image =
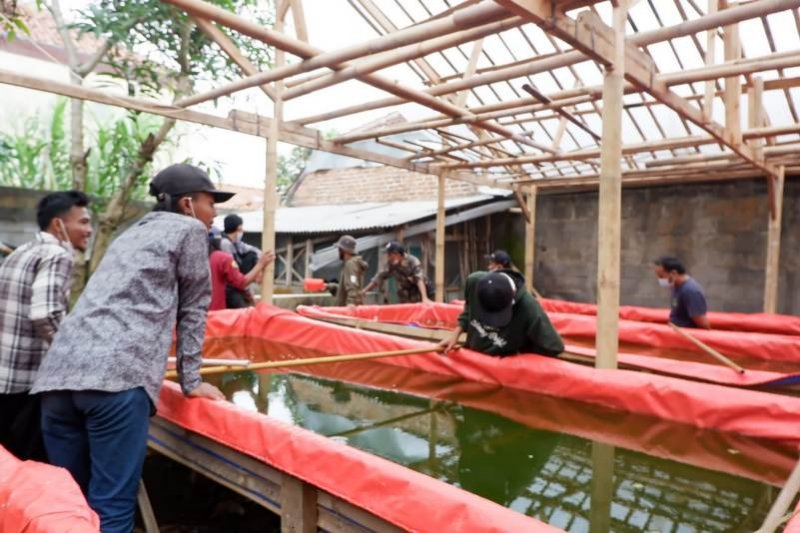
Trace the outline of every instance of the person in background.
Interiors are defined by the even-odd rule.
[[[246,291],[247,287],[257,279],[263,271],[274,259],[274,253],[270,252],[264,253],[250,271],[244,274],[240,271],[237,263],[232,255],[221,250],[223,240],[222,235],[212,230],[209,234],[210,253],[209,258],[212,290],[209,311],[226,309],[226,292],[230,288],[240,291]]]
[[[488,271],[511,270],[512,268],[511,258],[506,251],[498,249],[484,257],[488,263]]]
[[[686,269],[682,262],[674,257],[664,256],[654,262],[656,276],[660,285],[665,288],[671,288],[672,294],[671,301],[670,322],[678,326],[683,327],[711,329],[707,316],[707,301],[702,287],[691,277],[687,274]]]
[[[563,341],[539,303],[526,289],[524,277],[519,273],[509,269],[492,272],[479,271],[472,274],[466,280],[464,309],[458,320],[459,325],[450,337],[439,344],[447,352],[453,348],[462,332],[467,331],[466,347],[493,356],[506,356],[524,353],[534,353],[555,357],[565,350]]]
[[[382,289],[386,280],[391,277],[395,279],[397,286],[397,293],[400,303],[413,303],[422,302],[427,304],[431,302],[432,292],[422,271],[419,259],[408,253],[403,245],[397,242],[389,242],[385,249],[387,256],[387,263],[385,268],[377,274],[361,292],[365,294],[377,286]]]
[[[243,220],[239,215],[229,214],[224,219],[224,229],[220,246],[220,250],[231,255],[237,263],[239,272],[247,275],[257,264],[262,254],[260,249],[243,241],[244,232],[243,225]],[[248,307],[254,304],[254,300],[248,289],[239,289],[229,284],[226,288],[226,307],[231,309]],[[260,276],[255,276],[254,281],[260,282]]]
[[[99,516],[103,533],[129,532],[133,529],[139,481],[145,454],[150,415],[154,414],[163,380],[169,352],[175,332],[178,380],[185,396],[221,400],[225,397],[214,385],[203,383],[199,372],[211,287],[208,262],[208,232],[216,213],[214,204],[234,195],[216,190],[205,171],[191,165],[177,164],[160,171],[150,183],[150,194],[158,199],[154,211],[144,216],[113,241],[99,266],[89,280],[73,311],[64,319],[40,368],[31,392],[42,395],[42,432],[50,463],[68,469]]]
[[[37,221],[40,231],[32,241],[17,247],[0,266],[0,444],[20,459],[46,460],[41,434],[39,396],[29,394],[41,362],[67,310],[74,263],[74,249],[82,252],[87,249],[92,230],[88,196],[79,191],[73,190],[48,194],[40,200],[37,206]]]
[[[356,251],[356,239],[349,235],[342,235],[336,244],[343,267],[338,282],[327,284],[327,288],[336,294],[336,306],[363,305],[363,293],[362,288],[365,274],[369,266]]]

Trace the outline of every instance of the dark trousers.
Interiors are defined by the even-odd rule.
[[[45,444],[51,464],[63,467],[70,471],[86,496],[89,504],[100,516],[102,533],[130,533],[134,525],[138,488],[145,454],[150,412],[150,399],[141,387],[116,393],[94,391],[57,391],[42,393],[42,429]]]
[[[16,457],[23,460],[47,461],[42,439],[40,419],[40,397],[36,395],[29,395],[27,391],[22,393],[0,394],[0,444]]]

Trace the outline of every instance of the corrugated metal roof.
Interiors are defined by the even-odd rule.
[[[353,204],[298,207],[279,207],[276,216],[276,233],[322,233],[343,232],[395,227],[435,215],[437,208],[437,200],[407,202],[376,202]],[[263,227],[263,212],[260,210],[238,213],[243,219],[245,232],[260,233]],[[493,199],[493,195],[478,195],[446,200],[445,205],[447,210]],[[215,226],[222,228],[224,216],[221,215],[215,219]]]

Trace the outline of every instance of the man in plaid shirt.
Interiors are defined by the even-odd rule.
[[[84,193],[77,191],[49,193],[37,205],[37,221],[41,231],[37,233],[34,240],[19,247],[0,264],[0,444],[22,459],[45,459],[41,435],[39,396],[28,395],[40,364],[67,310],[74,261],[73,248],[85,252],[92,232],[91,219],[88,209],[89,200]]]

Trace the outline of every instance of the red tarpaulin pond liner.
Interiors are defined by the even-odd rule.
[[[57,532],[86,533],[99,532],[99,518],[89,507],[77,484],[67,470],[49,465],[32,461],[21,461],[0,446],[0,533],[53,533]]]
[[[600,370],[531,354],[501,359],[462,349],[446,358],[434,353],[381,359],[381,363],[416,369],[436,374],[455,376],[466,380],[499,385],[542,394],[588,402],[623,411],[631,412],[695,426],[737,433],[749,437],[770,439],[794,445],[800,443],[800,399],[750,390],[739,390],[734,394],[726,387],[625,370]],[[432,346],[427,343],[319,322],[267,305],[243,310],[212,313],[209,318],[208,336],[249,336],[299,346],[331,354],[362,353]]]
[[[559,530],[515,511],[390,461],[258,413],[243,410],[228,402],[185,398],[176,383],[166,382],[161,391],[158,416],[255,458],[349,502],[404,529],[411,531],[516,531],[549,532]]]
[[[345,316],[379,322],[415,325],[432,328],[455,328],[462,307],[451,304],[402,304],[380,306],[372,305],[353,307],[330,307],[298,306],[297,312],[307,316],[329,317]],[[691,334],[706,344],[728,356],[738,356],[779,362],[800,362],[800,337],[753,332],[741,332],[693,329]],[[619,338],[621,342],[657,348],[678,349],[698,352],[698,347],[667,325],[619,320]],[[593,339],[596,335],[596,319],[588,315],[548,312],[548,316],[556,329],[564,337]]]
[[[372,361],[353,361],[345,364],[313,365],[293,367],[287,371],[406,393],[442,401],[453,401],[466,406],[497,414],[528,427],[573,435],[657,457],[779,486],[784,483],[795,461],[795,450],[762,440],[755,440],[732,434],[693,427],[625,412],[614,411],[581,402],[540,395],[492,384],[463,381],[456,377],[433,374]],[[241,357],[244,351],[252,361],[272,360],[277,352],[295,358],[317,356],[317,352],[286,345],[279,345],[260,339],[220,337],[217,342],[207,344],[204,354],[215,357],[232,358]],[[520,405],[536,405],[536,409],[520,409]]]
[[[792,374],[763,370],[749,370],[742,375],[724,366],[686,361],[621,352],[618,357],[620,364],[668,375],[736,387],[751,387],[788,385],[800,381],[800,374]],[[299,306],[296,312],[307,317],[332,319],[348,317],[393,324],[407,324],[443,328],[453,327],[461,309],[452,305],[436,305],[404,304],[400,305],[348,307],[321,307]],[[665,335],[668,343],[686,342],[692,349],[697,349],[666,325],[642,324],[636,327],[635,323],[626,322],[620,329],[620,340],[635,338],[652,343],[659,347]],[[579,315],[565,315],[558,313],[549,313],[550,318],[557,330],[565,336],[593,338],[595,331],[595,318]],[[567,344],[567,351],[591,357],[595,357],[595,351],[589,348]],[[728,337],[733,332],[698,332],[703,333],[717,333]],[[800,338],[790,344],[800,345]],[[654,334],[653,328],[660,328]]]

